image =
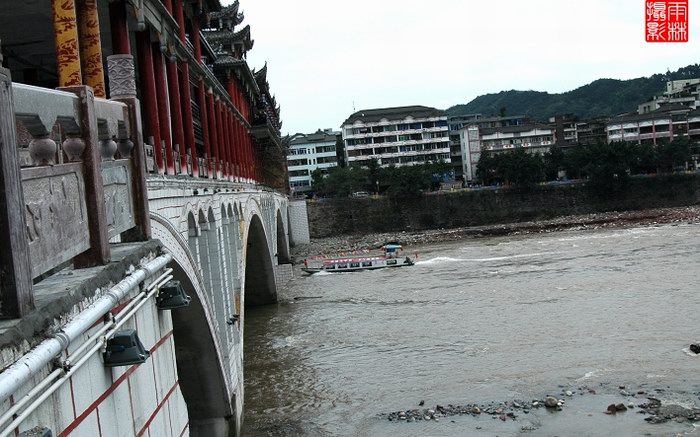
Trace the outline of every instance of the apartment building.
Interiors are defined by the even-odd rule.
[[[666,85],[666,90],[662,95],[656,96],[651,100],[643,103],[638,106],[638,114],[645,114],[653,112],[667,105],[682,105],[694,109],[700,109],[700,78],[688,79],[668,81]]]
[[[473,114],[469,115],[457,116],[450,117],[449,121],[450,131],[450,140],[453,157],[459,149],[459,159],[458,163],[460,168],[455,168],[456,177],[460,178],[464,181],[472,181],[475,177],[476,171],[476,167],[480,157],[482,148],[482,133],[484,129],[497,129],[524,125],[529,123],[529,119],[522,116],[485,117],[480,114]]]
[[[681,104],[668,104],[648,113],[636,114],[626,114],[612,118],[606,125],[607,137],[608,142],[615,141],[621,141],[641,143],[648,142],[655,145],[662,140],[669,141],[681,137],[687,137],[693,140],[700,140],[700,109],[692,109]]]
[[[289,143],[288,166],[290,190],[294,193],[303,193],[312,191],[312,172],[317,169],[327,172],[329,168],[337,166],[336,144],[341,132],[330,129],[319,130],[311,134],[296,134],[291,137]]]
[[[356,112],[346,119],[342,126],[342,137],[345,149],[346,162],[350,165],[356,164],[365,165],[374,159],[382,166],[397,165],[395,166],[420,164],[442,160],[449,163],[451,158],[447,117],[444,111],[424,106],[407,106],[401,107],[363,110]]]

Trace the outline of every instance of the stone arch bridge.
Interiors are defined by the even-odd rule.
[[[277,285],[292,277],[289,251],[288,198],[273,191],[246,188],[239,185],[224,183],[217,184],[173,181],[156,177],[148,180],[152,236],[161,242],[164,250],[172,254],[171,266],[175,278],[181,281],[193,301],[187,309],[172,312],[178,373],[189,377],[180,379],[180,386],[187,403],[191,426],[195,423],[211,435],[223,435],[228,426],[228,418],[241,418],[243,403],[243,324],[245,307],[277,302]]]
[[[126,0],[94,1],[52,0],[48,2],[14,2],[0,12],[0,35],[4,47],[11,47],[0,60],[0,437],[32,435],[75,436],[235,436],[240,430],[243,406],[243,335],[246,307],[276,302],[278,286],[291,276],[290,238],[299,244],[308,240],[305,202],[287,199],[286,156],[280,135],[279,108],[266,80],[267,67],[252,72],[244,57],[252,45],[249,27],[234,31],[243,19],[236,2],[224,8],[218,0]],[[188,306],[169,305],[164,290],[172,289],[176,279],[190,298]],[[202,37],[221,38],[216,51]],[[30,17],[34,25],[27,27],[22,17]],[[99,60],[107,58],[106,76]]]

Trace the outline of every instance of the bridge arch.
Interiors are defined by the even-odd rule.
[[[224,355],[213,312],[214,306],[206,291],[204,279],[196,267],[195,252],[191,249],[197,249],[197,240],[201,238],[201,230],[198,226],[204,217],[204,211],[200,208],[197,212],[198,220],[194,219],[195,213],[191,210],[186,210],[186,220],[181,220],[189,226],[186,231],[175,229],[165,217],[151,213],[153,237],[160,239],[165,249],[173,255],[172,269],[174,278],[179,280],[192,300],[189,306],[171,311],[175,348],[175,358],[180,388],[188,410],[190,433],[193,437],[216,435],[226,436],[235,434],[236,398],[230,389],[232,385],[225,370]],[[205,219],[204,228],[209,227]],[[187,241],[182,234],[189,236]]]
[[[276,209],[276,227],[277,259],[278,264],[288,263],[291,262],[289,250],[287,232],[285,228],[285,224],[286,222],[283,218],[280,209]]]
[[[274,277],[274,271],[267,238],[263,223],[259,215],[255,214],[250,216],[245,249],[244,302],[244,306],[255,306],[277,302],[277,292]]]

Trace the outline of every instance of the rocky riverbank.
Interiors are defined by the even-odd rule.
[[[311,244],[303,245],[292,248],[292,254],[295,260],[300,261],[306,258],[316,256],[332,256],[341,252],[362,251],[376,249],[390,241],[399,243],[405,246],[411,246],[491,236],[518,235],[563,231],[608,228],[620,228],[678,223],[700,223],[700,206],[661,208],[636,211],[613,212],[566,216],[548,220],[450,229],[440,229],[416,232],[403,231],[392,233],[350,235],[312,240]]]
[[[700,420],[700,410],[694,406],[683,405],[673,400],[681,396],[697,399],[700,392],[689,393],[685,391],[677,393],[667,388],[650,388],[645,385],[635,388],[623,385],[615,386],[610,383],[602,383],[594,389],[586,385],[574,387],[560,386],[558,392],[540,398],[529,400],[518,399],[499,402],[437,405],[429,408],[411,408],[380,415],[393,422],[407,423],[421,421],[431,421],[438,422],[442,419],[450,419],[454,423],[457,416],[478,417],[484,416],[503,421],[519,421],[535,414],[541,409],[550,413],[564,411],[567,405],[574,405],[573,410],[587,410],[598,405],[598,412],[587,412],[588,417],[596,414],[615,415],[636,411],[649,424],[659,424],[670,422],[681,424],[691,424]],[[541,424],[540,420],[524,420],[520,427],[520,431],[535,431]],[[588,398],[585,406],[577,405],[583,397]],[[417,406],[423,407],[425,402],[421,400]],[[475,429],[482,429],[485,424],[480,425]]]

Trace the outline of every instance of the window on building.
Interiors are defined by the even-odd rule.
[[[410,135],[399,135],[398,137],[398,141],[406,141],[410,140]]]
[[[297,159],[295,160],[290,160],[288,161],[288,165],[289,167],[300,166],[309,165],[309,163],[308,159]]]
[[[319,157],[317,160],[318,164],[335,163],[337,162],[337,157],[335,156],[330,156],[326,157]]]
[[[400,131],[407,130],[410,128],[409,124],[398,124],[396,129]]]
[[[302,177],[309,176],[309,170],[292,170],[290,171],[289,172],[289,176],[292,177]]]
[[[410,129],[420,129],[422,128],[422,124],[420,123],[411,123],[410,125]]]

